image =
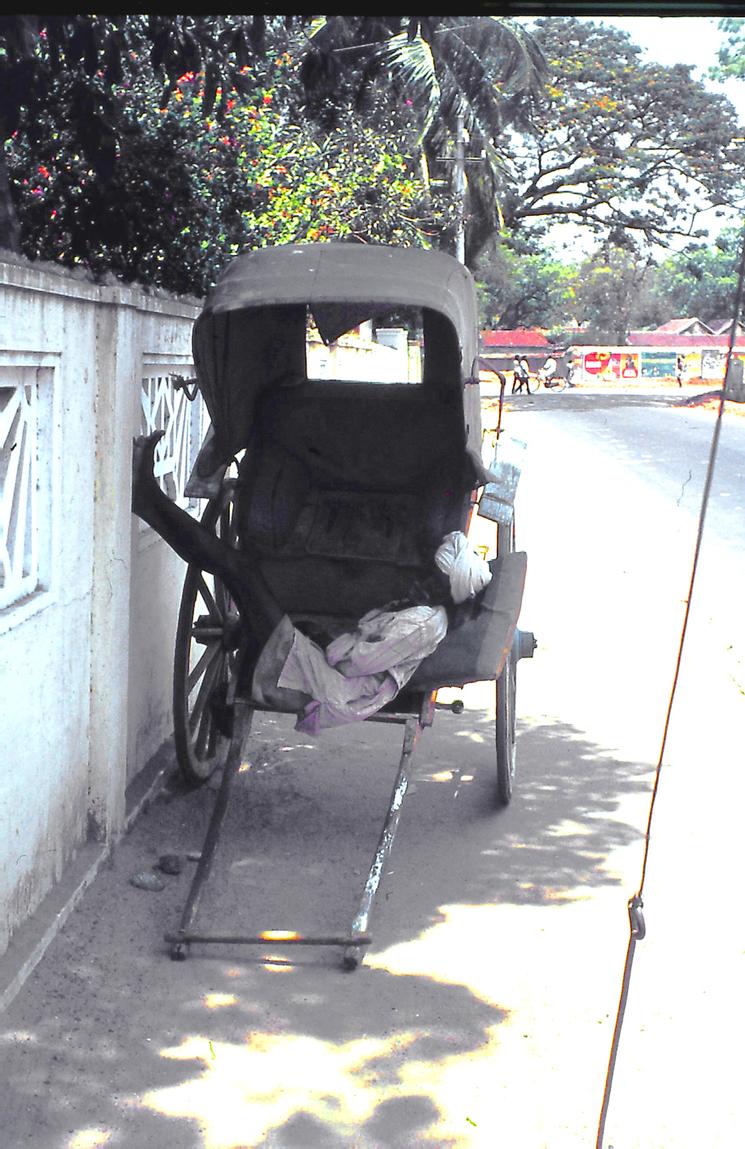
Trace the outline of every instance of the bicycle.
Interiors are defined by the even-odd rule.
[[[539,372],[539,381],[545,389],[561,392],[567,387],[567,381],[565,377],[558,375],[545,376],[542,372]]]

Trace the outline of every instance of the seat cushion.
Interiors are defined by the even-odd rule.
[[[411,689],[432,690],[447,686],[461,686],[466,683],[494,680],[501,674],[505,659],[511,647],[520,612],[527,567],[527,555],[523,552],[516,552],[489,562],[493,578],[476,599],[473,614],[458,626],[448,630],[447,635],[434,652],[422,661],[409,683]]]

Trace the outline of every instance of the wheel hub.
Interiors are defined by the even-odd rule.
[[[532,658],[537,647],[537,642],[533,633],[528,631],[524,631],[517,629],[515,633],[513,648],[516,659],[528,658]]]
[[[228,611],[225,616],[223,626],[223,630],[221,642],[223,649],[228,650],[233,650],[238,647],[240,640],[240,617],[236,612]]]

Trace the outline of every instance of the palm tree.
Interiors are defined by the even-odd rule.
[[[371,84],[383,74],[390,83],[393,98],[409,102],[418,122],[417,146],[425,174],[444,170],[462,203],[468,198],[471,218],[467,220],[466,251],[470,264],[500,225],[499,189],[509,177],[509,160],[499,140],[508,126],[519,122],[534,101],[539,99],[548,69],[540,46],[525,27],[513,18],[488,16],[400,17],[364,17],[320,16],[309,29],[303,76],[308,92],[323,92],[328,106],[346,85],[361,106]]]

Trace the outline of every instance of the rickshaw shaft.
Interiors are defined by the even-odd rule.
[[[192,930],[199,908],[203,891],[210,875],[228,805],[231,784],[240,766],[247,758],[247,747],[254,711],[252,705],[241,699],[236,699],[234,732],[217,797],[195,874],[177,932],[165,934],[165,941],[176,947],[187,946],[191,943],[254,945],[331,945],[344,947],[343,963],[346,969],[354,969],[361,963],[361,947],[371,944],[372,939],[367,928],[375,897],[381,881],[385,862],[391,850],[409,780],[409,764],[422,727],[420,716],[384,716],[391,720],[405,725],[404,739],[400,762],[385,820],[356,915],[348,935],[302,935],[294,931],[270,930],[251,935],[205,933]]]
[[[365,886],[359,908],[352,924],[352,934],[363,933],[367,927],[374,899],[380,883],[384,864],[392,847],[405,795],[409,784],[408,769],[415,746],[422,728],[419,718],[411,715],[405,719],[404,740],[399,767],[387,813]],[[355,969],[360,961],[360,954],[357,945],[350,945],[344,952],[343,963],[346,969]]]

